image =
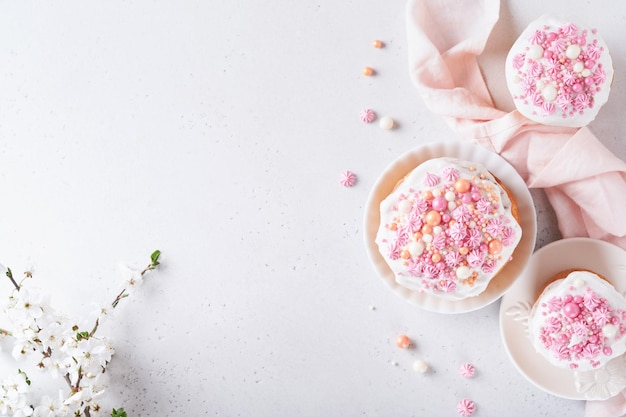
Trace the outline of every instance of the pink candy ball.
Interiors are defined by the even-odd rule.
[[[575,303],[571,302],[564,305],[563,310],[565,315],[570,318],[575,318],[580,312],[580,307]]]

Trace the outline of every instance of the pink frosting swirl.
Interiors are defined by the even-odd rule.
[[[467,231],[464,225],[460,222],[455,224],[449,228],[450,237],[456,241],[459,242],[463,240],[465,238]]]
[[[518,70],[523,67],[525,59],[525,54],[520,54],[522,53],[518,54],[513,58],[512,64],[515,69]]]
[[[503,229],[503,223],[501,219],[497,218],[492,218],[494,219],[490,219],[486,227],[486,231],[493,236],[500,234],[500,233]]]
[[[533,77],[540,77],[543,71],[543,67],[539,62],[535,61],[534,61],[530,64],[529,69],[529,74]]]
[[[592,317],[594,321],[597,326],[603,326],[611,321],[611,318],[610,309],[609,309],[605,307],[600,307],[592,313]]]
[[[492,258],[493,259],[488,259],[482,266],[481,268],[483,272],[488,273],[492,273],[496,270],[497,264],[497,262]]]
[[[359,114],[360,120],[364,123],[370,123],[374,121],[376,117],[376,115],[374,111],[370,109],[364,109],[359,112]]]
[[[447,293],[455,291],[457,286],[456,283],[450,280],[445,280],[439,284],[439,288],[443,291]]]
[[[563,81],[564,85],[568,86],[572,86],[578,79],[577,75],[574,72],[570,71],[566,71],[563,75]]]
[[[443,175],[446,180],[450,182],[456,181],[459,178],[460,174],[458,170],[456,168],[452,167],[448,167],[443,170]]]
[[[583,303],[586,308],[593,311],[600,303],[601,299],[598,294],[590,290],[584,294],[583,299]]]
[[[475,369],[473,365],[469,363],[464,363],[459,369],[459,373],[462,377],[466,378],[470,378],[474,375],[475,371]]]
[[[553,114],[556,110],[556,107],[554,103],[550,102],[544,102],[541,107],[542,109],[542,114],[545,115],[549,115]]]
[[[482,198],[476,202],[476,208],[482,213],[489,213],[491,210],[491,203],[486,198]]]
[[[576,35],[578,31],[578,27],[573,23],[569,22],[571,23],[567,23],[560,28],[561,33],[562,33],[566,36],[572,36]]]
[[[352,187],[356,182],[356,175],[352,172],[348,170],[343,172],[340,176],[339,180],[341,184],[345,187]]]
[[[419,215],[421,215],[425,213],[428,209],[428,202],[421,198],[419,198],[415,200],[414,205],[415,212]]]
[[[606,79],[606,71],[602,68],[600,67],[596,69],[597,70],[593,73],[592,78],[593,80],[596,85],[599,85],[604,83]]]
[[[440,181],[439,177],[436,175],[432,173],[427,173],[424,180],[424,185],[428,187],[433,187],[437,185]]]
[[[540,45],[544,43],[546,39],[545,33],[543,31],[539,30],[535,30],[531,36],[530,35],[529,42],[532,44],[536,45]]]
[[[561,111],[566,112],[569,108],[571,104],[571,95],[567,93],[561,92],[557,97],[556,101],[557,107],[558,105],[561,110]]]
[[[588,95],[583,93],[579,94],[578,94],[574,100],[574,107],[576,111],[581,112],[585,110],[586,108],[590,106],[590,100]]]
[[[471,218],[472,216],[470,211],[467,207],[463,206],[460,206],[453,210],[452,215],[452,216],[457,222],[464,223],[468,222]]]
[[[467,258],[468,264],[473,267],[475,267],[481,265],[484,259],[484,254],[479,250],[474,250],[470,251]]]
[[[590,59],[596,60],[600,59],[602,52],[602,48],[595,43],[592,43],[587,46],[587,51],[586,49],[587,54]]]
[[[565,39],[561,38],[557,38],[552,44],[551,48],[555,53],[559,54],[563,53],[566,49],[567,47],[567,43]]]
[[[450,252],[446,255],[445,260],[446,264],[451,268],[453,268],[457,266],[462,260],[462,256],[457,252]]]
[[[468,399],[462,399],[457,405],[457,411],[460,415],[464,417],[469,416],[473,414],[475,410],[475,404],[472,400]]]
[[[477,229],[470,229],[466,237],[467,241],[467,245],[471,248],[475,248],[479,246],[482,242],[482,233]]]
[[[559,297],[552,297],[547,303],[548,310],[551,312],[557,312],[557,311],[561,310],[563,304],[561,298]]]

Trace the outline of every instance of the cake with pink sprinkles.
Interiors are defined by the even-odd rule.
[[[381,223],[377,232],[376,241],[380,252],[394,274],[396,282],[405,288],[449,300],[460,300],[481,294],[505,264],[510,260],[522,234],[516,204],[506,189],[482,164],[446,157],[425,161],[410,172],[380,204]]]
[[[554,366],[580,371],[585,371],[600,368],[608,361],[626,352],[626,300],[609,282],[593,272],[581,270],[571,270],[560,273],[547,286],[537,300],[531,311],[528,322],[529,336],[535,349]]]
[[[543,16],[529,24],[511,48],[507,56],[505,70],[507,85],[518,111],[526,117],[541,124],[571,127],[585,126],[594,120],[601,107],[607,102],[613,77],[613,69],[612,60],[607,46],[595,29],[589,29],[579,24],[547,16]]]

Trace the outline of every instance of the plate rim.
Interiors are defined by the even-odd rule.
[[[501,298],[510,288],[521,273],[533,252],[536,240],[536,213],[533,200],[528,187],[515,168],[501,156],[481,145],[457,140],[449,140],[423,144],[406,151],[392,161],[380,174],[370,190],[367,198],[363,220],[365,246],[368,257],[377,274],[392,291],[409,302],[427,311],[450,314],[471,312],[483,308]],[[477,296],[459,300],[445,300],[432,295],[422,294],[401,286],[395,282],[395,276],[380,254],[375,239],[380,219],[379,205],[391,190],[388,184],[395,183],[420,163],[432,158],[444,156],[454,157],[483,163],[486,167],[507,184],[507,188],[514,194],[520,209],[520,221],[523,231],[522,238],[515,251],[513,260],[505,266],[498,276],[491,281],[484,292]],[[506,273],[507,269],[510,273],[514,267],[517,271],[517,276],[509,279]]]

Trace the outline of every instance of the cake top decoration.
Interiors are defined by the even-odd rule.
[[[525,116],[533,120],[547,124],[575,127],[584,126],[594,119],[600,107],[607,101],[613,74],[612,62],[607,46],[596,31],[568,21],[560,21],[547,17],[542,17],[529,25],[512,47],[507,58],[506,69],[507,84],[518,110]]]

